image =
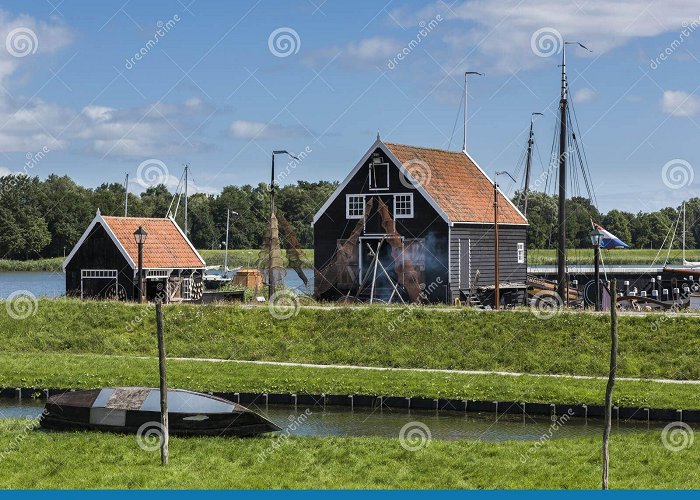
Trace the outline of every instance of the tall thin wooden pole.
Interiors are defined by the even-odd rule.
[[[609,456],[609,438],[611,430],[612,410],[612,398],[616,372],[616,359],[618,347],[618,333],[617,306],[616,308],[617,299],[616,280],[612,280],[610,289],[611,301],[611,344],[609,377],[606,389],[605,402],[605,423],[603,437],[603,465],[602,490],[608,490]]]
[[[566,254],[566,196],[567,158],[568,154],[567,145],[567,102],[568,96],[566,70],[565,45],[562,49],[562,65],[560,111],[560,124],[559,153],[558,164],[559,168],[558,189],[558,224],[557,265],[557,291],[564,304],[568,306],[568,292]]]
[[[188,166],[186,163],[184,173],[184,232],[186,237],[189,237],[188,222]]]
[[[166,365],[166,355],[164,341],[164,332],[162,306],[162,300],[159,296],[156,300],[156,317],[158,346],[160,381],[160,396],[161,418],[162,431],[161,444],[161,460],[163,465],[167,465],[169,458],[169,437],[167,384]]]

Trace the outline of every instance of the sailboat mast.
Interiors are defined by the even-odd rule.
[[[534,140],[534,117],[537,115],[542,115],[542,113],[536,112],[531,113],[531,122],[529,132],[525,177],[523,193],[523,215],[527,217],[528,202],[532,160],[532,155]]]
[[[682,205],[683,216],[682,237],[682,262],[684,266],[686,262],[685,255],[685,251],[686,229],[686,216],[685,203],[683,200]]]
[[[124,212],[124,217],[128,217],[128,191],[129,175],[130,174],[126,173],[124,188],[125,186],[125,193]]]
[[[188,166],[186,163],[184,173],[184,230],[185,234],[188,238]]]
[[[568,291],[566,259],[566,188],[567,158],[568,154],[567,147],[567,92],[566,62],[565,53],[565,43],[562,47],[562,72],[561,83],[560,116],[559,157],[558,193],[559,197],[558,218],[557,275],[558,279],[557,290],[559,296],[564,303],[568,303]]]

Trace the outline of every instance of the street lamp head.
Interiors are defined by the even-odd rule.
[[[134,234],[135,242],[138,244],[136,245],[140,245],[144,244],[148,234],[146,230],[141,226],[139,226],[137,230],[132,234]]]
[[[592,244],[595,247],[600,247],[604,234],[603,232],[597,229],[593,229],[589,234]]]

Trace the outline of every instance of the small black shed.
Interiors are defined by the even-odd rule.
[[[483,302],[492,301],[495,278],[494,253],[494,199],[493,182],[467,153],[387,143],[378,138],[313,218],[315,261],[315,296],[329,300],[365,296],[369,293],[381,300],[395,300],[399,291],[411,301],[432,302],[452,303],[457,298],[463,300],[477,297]],[[501,304],[524,302],[527,266],[527,220],[517,208],[499,189],[497,193],[498,205]]]
[[[63,267],[66,277],[66,295],[84,298],[116,298],[124,300],[138,299],[138,248],[133,233],[141,226],[148,232],[143,248],[143,266],[146,283],[146,299],[154,298],[158,293],[167,292],[165,296],[167,301],[188,301],[201,299],[203,290],[202,281],[205,266],[205,262],[179,227],[172,218],[154,218],[102,216],[98,208],[97,214],[63,263]]]

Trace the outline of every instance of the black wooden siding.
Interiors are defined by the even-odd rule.
[[[471,284],[474,285],[476,272],[479,271],[478,286],[484,286],[493,285],[495,272],[494,259],[494,225],[482,224],[463,224],[455,223],[451,229],[451,240],[450,251],[451,267],[450,280],[452,284],[453,296],[458,296],[458,290],[469,290],[469,276],[471,276]],[[525,283],[527,270],[527,225],[499,225],[500,282]],[[517,243],[523,243],[525,248],[525,256],[524,263],[517,263]],[[460,283],[460,271],[463,276]],[[471,246],[470,256],[468,250]]]
[[[101,224],[96,224],[91,232],[77,251],[66,268],[66,294],[70,296],[80,296],[81,286],[81,270],[95,269],[118,270],[118,282],[127,300],[132,300],[135,296],[134,272],[120,251]],[[95,280],[96,283],[108,283],[109,280]],[[103,293],[98,297],[105,297]]]
[[[348,238],[359,219],[346,219],[346,194],[382,195],[389,194],[412,193],[414,201],[414,218],[396,218],[396,229],[406,239],[419,238],[425,239],[426,246],[424,284],[433,291],[428,300],[436,302],[443,302],[449,299],[448,276],[448,226],[445,221],[417,189],[412,189],[401,182],[399,169],[378,149],[385,162],[390,162],[388,191],[370,191],[368,178],[370,158],[350,181],[342,191],[319,218],[314,226],[314,265],[316,269],[322,269],[330,262],[336,250],[337,240]],[[393,202],[387,204],[393,218]],[[324,294],[324,298],[333,298],[333,293]]]

